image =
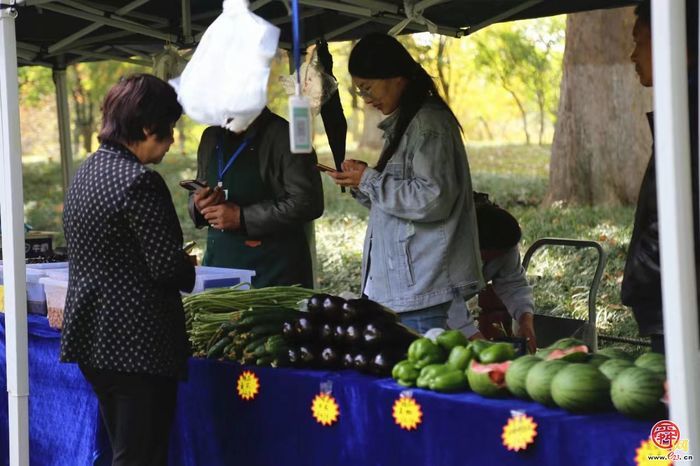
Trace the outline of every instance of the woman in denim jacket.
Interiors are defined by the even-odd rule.
[[[371,34],[359,41],[350,54],[349,69],[353,83],[365,103],[373,106],[388,117],[378,126],[384,131],[385,145],[374,169],[359,161],[345,160],[342,172],[331,173],[337,184],[351,188],[356,199],[371,210],[363,253],[363,291],[368,297],[400,313],[403,323],[421,332],[446,325],[447,311],[452,303],[464,306],[464,299],[478,292],[483,285],[474,205],[469,167],[458,121],[438,92],[432,79],[395,38],[381,34]]]

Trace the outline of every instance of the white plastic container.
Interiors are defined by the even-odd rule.
[[[58,329],[62,329],[64,311],[68,285],[68,274],[66,269],[65,280],[60,278],[43,277],[38,281],[43,285],[46,298],[47,314],[49,325],[53,328]]]
[[[43,286],[40,282],[40,280],[44,275],[43,271],[34,270],[27,267],[26,272],[27,308],[27,312],[33,314],[46,315],[47,311],[46,299],[44,293]],[[0,287],[3,287],[3,293],[4,291],[4,283],[3,268],[0,264]],[[4,295],[2,300],[0,298],[0,311],[4,313]]]
[[[194,288],[192,293],[202,292],[206,289],[228,287],[236,285],[240,283],[251,283],[252,277],[256,275],[255,271],[243,269],[235,269],[218,267],[200,266],[195,267],[196,277]],[[248,289],[250,286],[242,286],[241,289]]]

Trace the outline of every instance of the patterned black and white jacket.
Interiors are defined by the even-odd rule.
[[[142,164],[133,153],[120,144],[104,144],[81,165],[74,178],[66,200],[63,219],[65,235],[68,247],[70,274],[65,310],[60,359],[64,362],[76,362],[92,368],[113,370],[120,372],[179,377],[185,376],[189,347],[186,335],[185,320],[180,291],[191,291],[195,276],[193,267],[182,251],[183,235],[168,188],[160,175]]]

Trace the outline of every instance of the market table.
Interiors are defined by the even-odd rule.
[[[279,466],[379,465],[383,466],[438,465],[442,466],[457,465],[617,466],[634,464],[635,450],[649,434],[652,423],[630,420],[616,413],[581,416],[515,399],[487,399],[471,393],[449,395],[419,390],[413,390],[413,397],[422,407],[423,421],[416,430],[408,431],[397,427],[392,416],[392,405],[404,389],[389,379],[378,379],[350,371],[332,372],[248,367],[208,360],[190,359],[189,380],[180,386],[175,428],[172,436],[170,462],[172,466],[264,465]],[[106,463],[105,439],[99,422],[96,399],[75,365],[58,363],[60,334],[49,328],[44,317],[29,315],[30,436],[30,464],[38,466],[83,466]],[[511,415],[511,410],[523,410],[538,423],[538,436],[534,445],[525,452],[509,452],[501,443],[502,428]],[[328,428],[317,423],[311,414],[311,403],[324,382],[332,381],[332,393],[340,408],[340,419]],[[241,400],[236,391],[237,379],[245,369],[254,372],[260,380],[259,395],[252,400]],[[8,463],[7,397],[0,398],[0,456],[2,465]],[[4,318],[0,318],[0,378],[6,387]]]

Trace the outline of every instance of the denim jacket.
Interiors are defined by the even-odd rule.
[[[359,187],[354,192],[356,199],[371,210],[364,246],[362,279],[370,298],[399,312],[417,310],[450,301],[456,296],[468,297],[480,290],[483,286],[476,220],[469,167],[459,127],[447,108],[437,100],[429,98],[411,121],[396,151],[382,172],[369,168],[365,169]],[[385,145],[394,136],[397,114],[393,114],[378,125],[384,131]]]

